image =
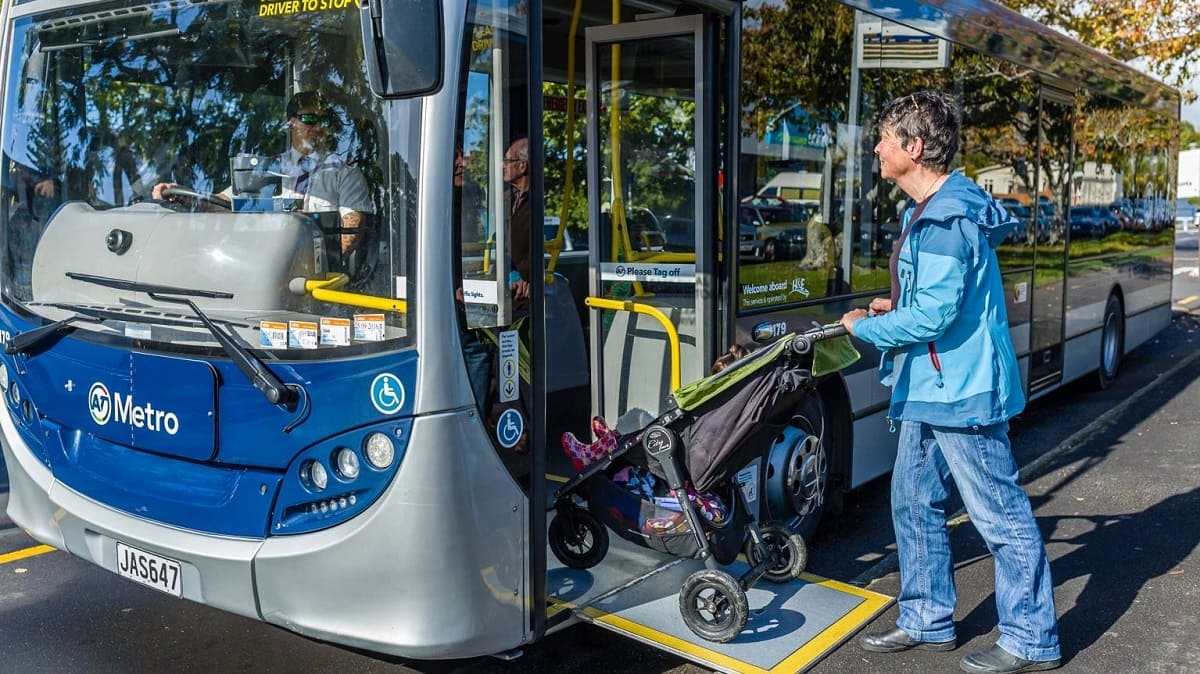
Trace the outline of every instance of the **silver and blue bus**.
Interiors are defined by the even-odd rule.
[[[1022,224],[998,251],[1008,294],[1008,315],[1028,394],[1035,399],[1081,377],[1111,383],[1125,355],[1169,323],[1174,230],[1153,205],[1175,202],[1180,97],[1177,92],[1086,46],[987,0],[614,0],[610,3],[554,0],[9,0],[1,11],[3,199],[0,203],[0,433],[10,485],[8,515],[35,539],[152,589],[350,647],[414,658],[452,658],[508,652],[578,619],[595,620],[597,602],[662,569],[662,558],[613,554],[581,583],[547,554],[548,507],[556,481],[571,475],[557,446],[564,430],[584,435],[592,415],[629,434],[663,411],[677,385],[703,377],[731,344],[753,346],[836,318],[889,288],[887,260],[906,201],[874,165],[872,118],[892,97],[930,86],[954,92],[965,109],[958,169],[1010,206]],[[736,473],[750,506],[808,536],[848,491],[889,472],[896,448],[869,346],[862,361],[824,380],[763,455]]]

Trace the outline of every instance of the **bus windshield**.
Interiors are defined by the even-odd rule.
[[[217,349],[218,342],[191,308],[169,300],[188,295],[202,312],[252,346],[302,356],[397,348],[410,344],[413,246],[420,99],[382,101],[372,95],[366,73],[359,3],[341,0],[301,3],[220,0],[208,2],[116,2],[25,16],[14,21],[3,123],[3,199],[0,210],[3,239],[3,302],[43,320],[90,317],[74,326],[88,339],[133,339],[152,350]]]

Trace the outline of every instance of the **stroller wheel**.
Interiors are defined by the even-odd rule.
[[[691,574],[686,580],[679,594],[680,611],[686,625],[697,635],[709,641],[721,643],[728,642],[740,634],[747,623],[749,612],[747,596],[736,579],[726,572],[719,570],[705,569]]]
[[[552,552],[564,565],[576,569],[588,569],[600,563],[606,555],[609,545],[608,531],[590,512],[581,508],[570,508],[569,511],[559,511],[550,522],[548,533],[548,542]]]
[[[788,582],[800,577],[807,565],[807,547],[802,537],[781,522],[766,522],[760,528],[760,535],[764,546],[772,558],[772,562],[762,576],[771,582],[780,583]],[[756,565],[762,558],[752,539],[747,541],[745,551],[747,559]]]

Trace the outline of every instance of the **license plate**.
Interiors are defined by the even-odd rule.
[[[182,596],[181,566],[179,562],[137,549],[118,542],[116,546],[117,556],[117,571],[119,575],[155,589],[180,597]]]

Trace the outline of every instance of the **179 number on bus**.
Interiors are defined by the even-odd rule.
[[[180,597],[182,596],[181,567],[179,562],[143,551],[118,542],[116,546],[117,556],[117,571],[119,575],[155,589]]]

